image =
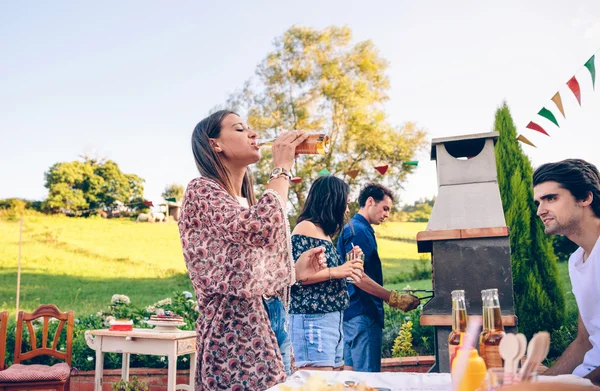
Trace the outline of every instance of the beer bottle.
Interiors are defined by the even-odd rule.
[[[451,292],[452,298],[452,330],[448,338],[448,346],[450,367],[452,367],[452,363],[456,353],[456,351],[461,341],[461,335],[464,336],[467,326],[467,314],[465,300],[465,294],[464,290],[455,290]]]
[[[498,289],[489,289],[487,295],[487,301],[488,305],[487,312],[489,330],[483,336],[480,348],[483,347],[483,357],[487,368],[502,368],[502,359],[499,353],[499,344],[505,333],[502,321],[500,303],[499,305]]]
[[[488,302],[488,290],[481,290],[482,302],[482,330],[479,336],[479,354],[485,361],[484,352],[483,340],[485,336],[489,332],[488,307],[489,309]]]

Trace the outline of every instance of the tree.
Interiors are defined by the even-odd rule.
[[[523,152],[516,138],[516,130],[508,107],[505,102],[496,112],[494,129],[500,133],[495,149],[498,171],[498,182],[507,224],[510,228],[510,241],[514,289],[519,328],[529,338],[535,332],[542,330],[556,330],[561,326],[565,313],[565,300],[559,284],[557,262],[552,245],[552,238],[545,235],[542,223],[536,213],[536,209],[533,199],[532,178],[533,170],[530,160]]]
[[[45,174],[46,181],[45,186],[48,190],[48,195],[44,206],[53,211],[63,210],[68,213],[89,209],[107,208],[112,206],[117,201],[127,204],[128,203],[141,202],[143,198],[143,179],[133,174],[124,174],[115,162],[108,160],[100,160],[92,158],[84,157],[83,161],[61,162],[54,164]]]
[[[274,42],[275,49],[257,67],[255,78],[248,80],[242,90],[231,95],[227,104],[248,117],[248,123],[263,137],[274,137],[281,128],[327,133],[331,140],[331,150],[325,155],[304,155],[298,157],[292,174],[302,178],[302,183],[292,186],[290,200],[297,213],[303,205],[304,195],[320,170],[326,167],[332,174],[341,176],[349,183],[361,184],[380,176],[372,166],[380,164],[389,164],[389,171],[379,181],[397,190],[406,176],[414,167],[402,165],[401,162],[411,160],[415,153],[425,142],[425,132],[412,123],[407,123],[400,127],[391,125],[387,120],[384,105],[388,98],[389,80],[385,73],[387,62],[381,57],[371,40],[351,44],[352,35],[349,27],[330,27],[323,30],[315,30],[307,27],[293,26]],[[256,177],[259,184],[266,184],[271,168],[269,158],[260,161],[257,165]],[[354,180],[344,173],[352,169],[360,169],[361,173]],[[265,157],[270,157],[270,152],[265,151]]]
[[[178,201],[181,201],[184,195],[185,190],[183,186],[178,184],[172,184],[167,186],[166,185],[164,192],[161,194],[164,199],[170,198],[174,198]]]

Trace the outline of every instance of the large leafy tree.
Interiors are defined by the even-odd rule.
[[[306,191],[321,169],[326,168],[333,174],[342,177],[350,183],[363,183],[381,176],[372,166],[388,163],[390,169],[383,177],[377,179],[398,190],[406,176],[414,167],[404,166],[400,162],[412,160],[415,153],[425,142],[425,132],[411,122],[397,127],[388,122],[384,104],[388,100],[389,80],[385,73],[387,64],[371,41],[352,43],[352,33],[348,27],[330,27],[322,30],[293,26],[282,35],[274,40],[274,50],[258,65],[255,77],[246,82],[244,88],[231,96],[227,104],[247,116],[249,124],[264,137],[275,137],[281,129],[293,129],[326,133],[330,136],[332,147],[327,155],[306,155],[298,157],[293,170],[294,175],[302,178],[302,183],[293,186],[291,201],[297,212],[303,204]],[[267,158],[258,163],[256,175],[258,184],[267,183],[271,160]],[[358,168],[361,172],[354,180],[344,173]]]
[[[510,240],[516,311],[519,321],[519,329],[529,337],[535,332],[542,330],[554,330],[560,327],[565,314],[565,300],[559,283],[556,257],[552,245],[552,238],[545,235],[542,223],[536,213],[536,208],[533,201],[532,176],[533,172],[531,162],[523,152],[516,138],[516,129],[508,107],[505,102],[496,112],[494,129],[499,132],[500,136],[495,148],[498,171],[498,182],[507,224],[510,228]]]
[[[139,202],[143,200],[143,184],[144,180],[136,175],[123,173],[115,162],[108,160],[100,160],[92,158],[84,157],[83,161],[61,162],[54,164],[45,174],[46,181],[45,186],[48,190],[48,196],[45,202],[46,208],[54,211],[61,210],[69,212],[74,212],[83,210],[110,207],[117,201],[124,203]]]

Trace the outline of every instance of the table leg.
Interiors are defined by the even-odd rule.
[[[167,391],[176,391],[176,382],[177,360],[177,346],[175,342],[172,348],[168,354],[168,380]]]
[[[129,377],[130,359],[130,353],[123,353],[122,356],[122,379],[126,381],[129,381]]]
[[[190,354],[190,369],[189,382],[190,390],[194,390],[195,388],[196,362],[196,354],[195,352]]]
[[[102,391],[102,384],[104,357],[104,351],[103,353],[101,349],[96,350],[95,374],[95,383],[94,390],[97,391]]]

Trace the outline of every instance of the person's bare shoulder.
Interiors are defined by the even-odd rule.
[[[321,228],[310,221],[304,220],[296,225],[292,233],[294,235],[302,235],[322,239],[328,240],[330,239],[326,236]]]

